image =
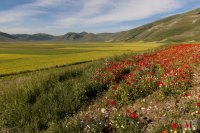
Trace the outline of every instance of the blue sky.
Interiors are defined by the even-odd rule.
[[[56,35],[64,34],[68,32],[80,32],[84,31],[96,33],[107,32],[116,32],[125,30],[133,28],[168,16],[198,8],[200,7],[200,0],[1,0],[0,7],[0,31],[9,33],[13,34],[18,33],[26,33],[30,34],[39,33],[47,33],[51,34]]]

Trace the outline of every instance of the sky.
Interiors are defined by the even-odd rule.
[[[200,0],[0,0],[0,31],[12,34],[24,34],[46,33],[54,35],[59,35],[64,34],[68,32],[91,32],[95,33],[110,32],[115,32],[122,31],[134,28],[147,23],[151,22],[176,14],[184,12],[198,8],[200,8]]]

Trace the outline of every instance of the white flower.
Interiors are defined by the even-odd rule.
[[[106,113],[106,109],[105,108],[101,108],[101,112],[104,113]]]

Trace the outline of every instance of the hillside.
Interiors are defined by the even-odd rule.
[[[11,41],[15,40],[26,41],[83,41],[81,42],[87,41],[94,42],[99,41],[103,42],[112,41],[116,42],[121,41],[148,41],[169,42],[191,42],[200,41],[200,8],[189,12],[168,17],[161,20],[132,29],[131,30],[114,33],[100,33],[98,34],[83,32],[80,33],[70,32],[64,35],[59,36],[55,36],[41,33],[32,35],[25,34],[21,34],[11,35],[4,33],[0,32],[0,41]]]
[[[17,39],[15,38],[17,37],[15,37],[11,35],[6,33],[0,32],[0,41],[9,41]]]
[[[101,41],[107,41],[111,38],[113,37],[111,36],[115,34],[111,33],[101,33],[97,34],[84,32],[78,33],[72,32],[70,32],[66,34],[57,38],[57,40],[66,41],[84,41],[82,42],[87,41],[94,41],[92,42]]]
[[[56,38],[55,36],[42,33],[40,33],[31,35],[25,34],[17,34],[12,36],[16,37],[16,40],[25,41],[45,41],[52,40]]]
[[[148,24],[142,26],[137,28],[122,32],[116,36],[115,36],[114,40],[117,41],[137,41],[139,40],[148,41],[175,42],[196,41],[200,41],[200,9],[197,9],[186,13],[168,17],[159,21],[158,21]]]

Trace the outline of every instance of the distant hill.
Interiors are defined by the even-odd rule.
[[[12,41],[18,39],[14,36],[6,33],[0,32],[0,41]]]
[[[116,36],[115,36],[114,40],[117,41],[138,41],[136,40],[151,41],[170,42],[177,42],[200,41],[200,9],[197,9],[186,13],[180,14],[174,16],[168,17],[159,21],[144,25],[137,28],[122,32]]]
[[[64,35],[59,36],[55,36],[42,33],[30,35],[26,34],[20,34],[12,35],[1,32],[0,33],[0,41],[19,41],[17,40],[24,41],[75,41],[90,42],[88,41],[94,42],[98,41],[105,42],[112,41],[116,42],[123,41],[147,41],[168,42],[191,42],[200,41],[200,8],[186,13],[176,15],[168,17],[158,21],[148,24],[126,31],[124,31],[116,33],[101,33],[97,34],[84,32],[78,33],[70,32]]]
[[[26,34],[17,34],[12,36],[14,36],[18,39],[16,40],[25,41],[46,41],[55,39],[55,36],[42,33],[39,33],[37,34],[30,35]]]

